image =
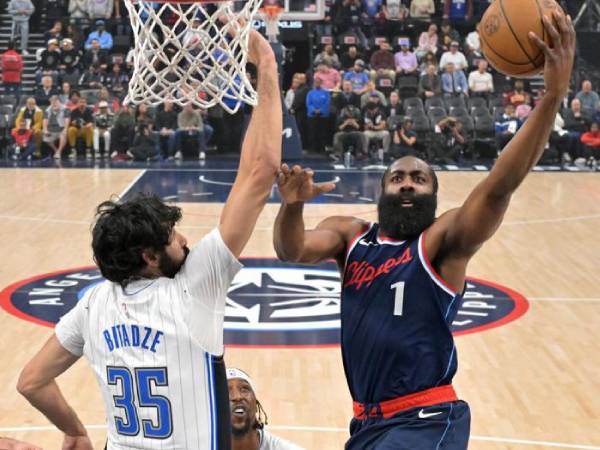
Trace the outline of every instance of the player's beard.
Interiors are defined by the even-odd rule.
[[[242,423],[238,423],[232,424],[232,435],[238,438],[243,437],[251,431],[256,429],[256,422],[251,415],[248,414]]]
[[[162,251],[159,258],[159,269],[162,275],[169,278],[174,278],[181,268],[185,262],[189,253],[189,249],[187,246],[183,246],[184,256],[182,260],[178,262],[169,256],[166,251]]]
[[[437,205],[437,194],[417,194],[413,193],[402,193],[394,194],[382,193],[378,202],[378,219],[381,230],[386,236],[396,239],[409,239],[417,236],[426,229],[434,222]],[[412,201],[412,207],[406,207],[401,204],[407,200]]]

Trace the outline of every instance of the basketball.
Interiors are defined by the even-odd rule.
[[[534,32],[548,44],[551,44],[551,38],[544,28],[542,17],[544,15],[552,19],[552,11],[560,7],[555,0],[494,0],[485,12],[479,26],[479,31],[482,51],[485,57],[495,69],[509,76],[524,78],[537,75],[542,71],[545,60],[544,53],[527,37],[530,31]]]

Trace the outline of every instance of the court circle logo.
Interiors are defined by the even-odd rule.
[[[330,262],[315,266],[287,264],[268,258],[242,258],[244,267],[236,277],[228,293],[225,322],[225,344],[229,346],[255,347],[274,347],[337,346],[340,341],[340,277],[335,263]],[[73,308],[86,291],[103,279],[96,267],[82,267],[32,277],[12,284],[0,292],[0,304],[7,312],[25,320],[52,328],[63,315]],[[453,324],[454,336],[481,331],[503,325],[522,316],[528,310],[528,302],[523,296],[505,287],[486,281],[470,278],[462,305]]]

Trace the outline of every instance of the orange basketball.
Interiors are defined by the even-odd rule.
[[[484,14],[478,28],[483,54],[492,66],[497,70],[507,75],[521,78],[537,75],[542,71],[545,59],[543,52],[529,39],[528,34],[531,30],[551,46],[551,39],[544,27],[541,16],[545,15],[552,20],[552,11],[560,7],[555,0],[494,0]]]

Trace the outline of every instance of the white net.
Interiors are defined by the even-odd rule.
[[[257,95],[246,73],[248,41],[252,20],[262,0],[248,0],[243,2],[221,1],[209,2],[188,0],[184,2],[156,2],[141,0],[125,0],[134,34],[135,43],[133,51],[133,73],[125,102],[136,104],[145,103],[151,105],[157,105],[167,100],[183,106],[190,101],[203,110],[219,104],[228,112],[233,113],[244,103],[256,106]]]

